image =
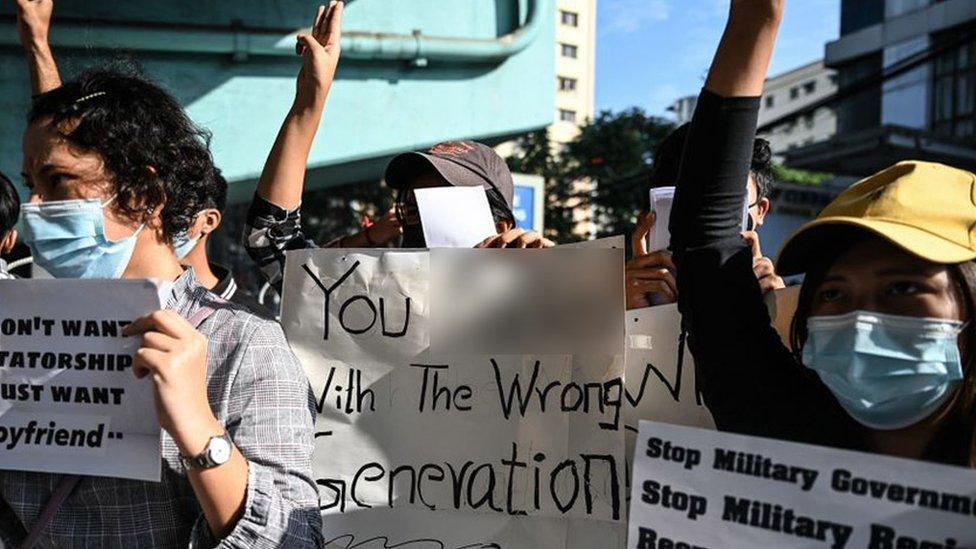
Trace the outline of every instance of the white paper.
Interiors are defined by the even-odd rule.
[[[975,546],[976,475],[971,469],[691,428],[642,420],[635,456],[628,542],[628,548],[677,547],[737,547],[934,548]]]
[[[625,543],[625,469],[620,404],[623,370],[621,340],[605,341],[604,352],[590,355],[434,355],[430,349],[430,255],[426,252],[361,250],[304,250],[288,253],[281,323],[311,382],[318,408],[313,474],[320,489],[325,539],[334,547],[348,547],[374,540],[363,547],[529,547],[545,549],[620,547]],[[474,258],[460,253],[457,260],[489,263],[500,254],[485,252]],[[616,257],[616,280],[622,279],[622,257]],[[604,257],[609,250],[594,250],[595,257]]]
[[[458,187],[451,186],[419,189],[414,190],[427,248],[472,248],[497,232],[484,188],[480,187]]]
[[[658,187],[650,189],[650,199],[651,211],[656,213],[655,222],[652,230],[648,235],[648,251],[655,251],[664,250],[668,248],[670,244],[670,232],[669,227],[670,219],[670,215],[676,188],[672,186]]]
[[[144,280],[4,280],[0,282],[0,385],[4,391],[0,397],[0,469],[79,474],[159,481],[161,472],[160,431],[153,404],[153,387],[150,379],[135,379],[130,364],[141,338],[120,336],[122,326],[160,307],[156,286]],[[104,371],[89,367],[93,355],[104,361]]]
[[[698,428],[715,429],[715,423],[697,387],[694,358],[687,344],[681,345],[681,318],[676,303],[627,311],[625,317],[626,341],[625,350],[626,372],[624,416],[627,433],[627,455],[632,456],[639,420],[649,420]],[[766,303],[774,326],[780,334],[785,345],[789,340],[789,326],[795,312],[799,286],[774,291],[766,295]]]

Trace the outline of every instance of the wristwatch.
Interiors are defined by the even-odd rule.
[[[179,458],[182,465],[186,470],[195,469],[210,469],[226,463],[230,459],[233,445],[229,434],[225,431],[222,435],[214,436],[210,438],[207,445],[203,451],[194,457],[186,457],[180,454]]]

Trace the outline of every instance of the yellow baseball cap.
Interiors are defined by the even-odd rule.
[[[956,264],[976,259],[976,174],[937,163],[915,161],[903,161],[856,183],[842,193],[823,210],[819,216],[796,231],[781,248],[777,267],[780,274],[789,275],[806,272],[815,258],[822,257],[825,247],[836,246],[839,227],[853,227],[863,229],[883,238],[917,256],[938,264]]]

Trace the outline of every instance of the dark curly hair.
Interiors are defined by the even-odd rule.
[[[0,172],[0,238],[4,237],[9,231],[13,229],[19,218],[20,203],[20,199],[16,189],[10,179]]]
[[[684,147],[691,123],[685,123],[672,131],[660,142],[654,153],[650,177],[650,187],[674,186],[677,180]],[[766,139],[756,138],[754,142],[754,150],[750,168],[751,173],[757,184],[757,200],[770,197],[774,179],[772,164],[772,153],[770,144]]]
[[[136,221],[145,221],[151,211],[161,210],[162,230],[167,240],[187,231],[195,214],[208,207],[222,208],[226,199],[226,183],[215,166],[209,147],[210,134],[193,123],[178,102],[160,87],[133,71],[103,70],[85,72],[59,88],[35,97],[27,121],[51,120],[72,145],[101,156],[117,197],[115,202],[123,215]]]

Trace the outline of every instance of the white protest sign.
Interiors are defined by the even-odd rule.
[[[2,280],[0,288],[0,468],[40,472],[67,473],[158,481],[161,473],[160,431],[153,404],[153,385],[149,379],[136,380],[130,367],[141,339],[122,337],[121,329],[135,319],[161,307],[155,284],[144,280]]]
[[[423,188],[414,190],[427,248],[472,248],[497,232],[484,187],[450,187]]]
[[[623,371],[622,326],[597,350],[587,341],[588,354],[537,355],[521,354],[435,354],[431,349],[431,315],[442,314],[432,308],[431,270],[468,269],[512,274],[512,264],[498,258],[525,257],[533,270],[522,273],[526,288],[535,288],[541,275],[568,278],[555,288],[579,288],[591,273],[586,264],[611,265],[607,281],[588,281],[598,296],[602,285],[622,294],[622,250],[437,250],[430,252],[359,250],[305,250],[288,253],[281,322],[293,348],[309,375],[319,410],[313,471],[320,489],[325,535],[329,547],[531,547],[559,549],[622,546],[625,542],[623,478],[625,474],[620,403]],[[497,276],[491,288],[479,288],[489,295],[519,295],[509,276]],[[482,336],[499,345],[525,345],[524,341],[503,341],[505,330]],[[466,296],[451,296],[451,283],[439,299],[467,308]],[[608,299],[609,307],[621,307],[622,295]],[[567,263],[577,264],[579,274],[563,271]],[[505,317],[504,304],[490,312]],[[579,306],[567,295],[565,307]]]
[[[642,421],[634,461],[634,479],[631,503],[628,547],[634,549],[712,547],[812,547],[892,549],[946,549],[976,546],[976,472],[968,469],[809,445]]]

